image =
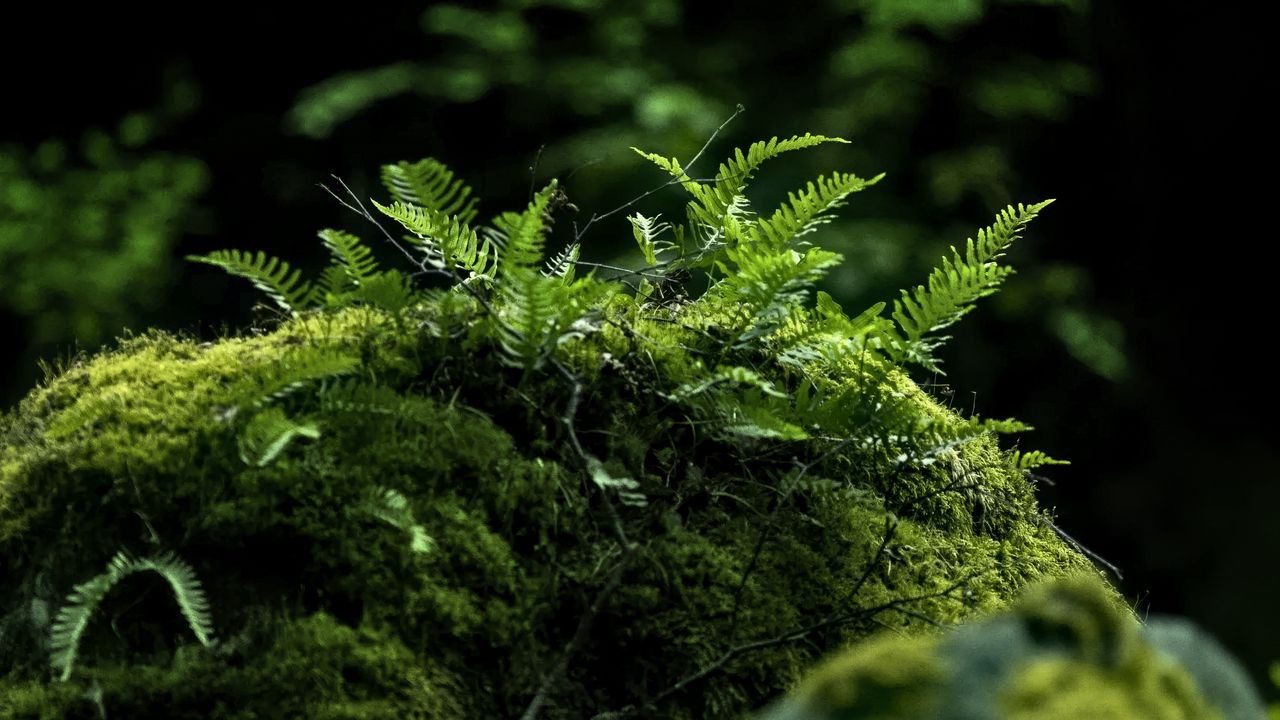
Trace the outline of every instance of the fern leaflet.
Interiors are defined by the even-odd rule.
[[[277,408],[270,408],[256,414],[243,429],[239,438],[239,451],[241,460],[247,465],[258,467],[266,466],[279,456],[294,439],[301,437],[316,439],[320,437],[320,429],[314,423],[297,423],[287,417],[284,412]]]
[[[254,254],[236,250],[219,250],[204,256],[187,256],[188,260],[217,266],[231,274],[248,279],[260,290],[267,294],[278,306],[295,316],[310,305],[314,297],[311,283],[301,279],[301,271],[290,267],[288,263],[275,257],[267,256],[262,250]]]
[[[126,577],[134,573],[149,570],[159,573],[168,581],[181,612],[199,642],[206,646],[210,645],[213,633],[209,607],[204,591],[190,566],[169,552],[151,558],[131,559],[126,552],[120,551],[111,560],[105,572],[75,587],[58,613],[50,629],[51,664],[62,682],[70,678],[78,653],[80,641],[97,607],[113,587]]]
[[[928,337],[951,325],[972,309],[975,301],[993,293],[1013,270],[997,262],[1031,220],[1053,200],[1030,205],[1009,206],[999,214],[994,224],[978,233],[977,239],[969,238],[964,255],[953,247],[951,256],[943,258],[942,265],[934,269],[927,280],[927,286],[917,286],[913,291],[901,290],[901,299],[895,300],[892,316],[901,332],[884,332],[885,348],[895,360],[915,362],[930,370],[942,373],[932,352],[946,340],[946,336]]]
[[[382,181],[394,199],[406,205],[410,205],[447,216],[456,217],[462,225],[468,225],[475,219],[477,200],[471,197],[471,188],[462,181],[455,178],[454,173],[442,163],[432,158],[427,158],[414,163],[404,162],[382,166]]]

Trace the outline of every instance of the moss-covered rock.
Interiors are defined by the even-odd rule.
[[[1241,667],[1210,638],[1182,621],[1161,620],[1141,627],[1128,608],[1094,578],[1078,577],[1046,584],[1034,589],[1010,611],[941,635],[915,637],[883,636],[863,643],[819,665],[794,694],[758,716],[762,720],[836,720],[856,718],[883,720],[1059,720],[1063,719],[1130,720],[1262,720],[1264,709]]]
[[[874,182],[841,172],[809,184],[772,215],[756,220],[741,192],[759,165],[772,156],[839,140],[808,135],[753,144],[726,161],[713,185],[692,181],[674,160],[646,154],[694,196],[681,232],[637,215],[631,219],[650,267],[639,284],[578,274],[576,245],[543,264],[556,183],[535,194],[528,207],[477,230],[468,190],[434,160],[383,168],[393,204],[379,208],[411,233],[400,249],[449,287],[421,291],[398,271],[382,271],[358,238],[335,230],[320,233],[334,260],[313,286],[276,259],[232,251],[197,258],[254,281],[286,315],[271,326],[208,344],[152,332],[59,370],[0,423],[0,717],[324,717],[729,718],[759,706],[793,684],[814,658],[887,625],[911,632],[1001,609],[1031,581],[1092,570],[1037,506],[1026,468],[1046,458],[1001,452],[993,434],[1022,426],[960,417],[920,390],[900,368],[909,363],[935,369],[938,335],[1008,276],[997,260],[1044,204],[1009,208],[883,318],[883,304],[851,318],[827,295],[810,307],[807,293],[839,256],[800,239],[850,194]],[[698,273],[710,286],[696,301],[679,291],[679,274]]]
[[[735,445],[697,435],[697,426],[634,386],[642,364],[676,361],[634,353],[626,333],[598,332],[576,349],[570,363],[584,378],[576,431],[612,474],[636,477],[651,499],[647,506],[620,508],[635,549],[624,566],[607,517],[588,493],[560,423],[571,389],[560,375],[516,372],[458,338],[475,307],[443,300],[400,316],[367,309],[301,316],[270,332],[202,344],[154,332],[122,342],[119,349],[72,363],[5,418],[0,464],[0,562],[4,685],[0,685],[0,714],[10,717],[93,717],[96,702],[117,717],[236,717],[493,717],[518,715],[605,586],[617,581],[554,687],[544,717],[572,717],[657,700],[646,712],[666,717],[731,717],[787,687],[822,650],[863,637],[883,623],[915,629],[924,618],[947,623],[1001,607],[1031,580],[1081,570],[1087,563],[1058,540],[1034,502],[1028,482],[985,436],[965,444],[944,463],[897,470],[875,451],[844,447],[808,472],[809,483],[784,495],[778,480],[814,454],[808,443]],[[79,664],[67,683],[49,682],[49,619],[73,587],[95,574],[122,547],[136,554],[172,549],[193,566],[207,591],[219,644],[195,646],[162,581],[139,575],[111,592],[81,641]],[[256,399],[268,399],[318,427],[319,439],[297,438],[267,464],[246,463],[237,429]],[[415,551],[406,532],[368,512],[371,488],[393,489],[408,499],[413,520],[431,538],[428,552]],[[325,389],[349,374],[376,378],[400,399],[395,410],[325,400]],[[945,422],[958,421],[899,375],[900,390]],[[984,491],[945,491],[962,475]],[[660,320],[635,317],[633,333]]]

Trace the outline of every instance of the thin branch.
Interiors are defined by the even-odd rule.
[[[521,720],[536,720],[542,707],[546,702],[553,685],[567,669],[569,661],[579,651],[586,641],[595,618],[599,615],[609,598],[619,585],[625,570],[635,554],[631,549],[625,549],[621,559],[614,568],[606,585],[598,591],[590,607],[580,620],[573,636],[556,661],[544,675],[540,686],[534,697],[521,716]]]
[[[643,193],[630,201],[603,214],[599,215],[593,212],[591,217],[585,225],[579,230],[575,221],[574,225],[575,241],[579,242],[592,225],[598,221],[606,219],[665,189],[681,182],[679,178],[674,179]],[[732,115],[723,122],[708,138],[702,147],[689,162],[685,167],[686,173],[694,165],[724,128],[746,109],[739,103]]]

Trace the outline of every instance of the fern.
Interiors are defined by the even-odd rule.
[[[596,486],[607,491],[615,492],[623,504],[638,507],[643,507],[647,505],[648,499],[639,489],[639,483],[630,477],[618,477],[611,474],[599,459],[593,456],[587,456],[588,472]]]
[[[223,269],[230,274],[248,279],[260,290],[267,294],[278,306],[295,316],[308,307],[314,298],[311,283],[302,279],[300,270],[292,269],[288,263],[277,258],[268,256],[262,251],[252,254],[236,250],[219,250],[204,256],[187,256],[188,260],[213,265]]]
[[[404,531],[410,535],[410,546],[413,553],[424,554],[429,552],[435,543],[422,526],[417,523],[409,506],[408,500],[400,491],[380,486],[371,489],[362,506],[363,511],[378,519]]]
[[[191,567],[171,553],[143,559],[131,559],[126,552],[120,551],[111,560],[105,572],[75,587],[58,613],[50,629],[51,664],[62,682],[70,678],[78,654],[80,642],[95,610],[110,590],[124,578],[134,573],[149,570],[157,572],[168,581],[181,612],[199,642],[205,646],[211,645],[213,632],[208,603],[203,590]]]
[[[458,219],[459,224],[468,225],[475,219],[477,200],[471,197],[472,189],[462,181],[455,178],[454,173],[442,163],[432,158],[427,158],[414,163],[406,162],[382,166],[382,182],[397,202]]]
[[[340,269],[353,285],[359,286],[376,276],[379,270],[377,262],[373,257],[372,251],[355,235],[337,230],[327,229],[321,231],[318,235],[332,256],[334,263],[333,267]]]
[[[659,261],[658,255],[675,248],[675,243],[657,239],[665,232],[671,230],[672,226],[668,223],[659,222],[661,215],[656,215],[651,219],[638,212],[628,218],[633,228],[633,234],[648,266],[656,266]]]
[[[814,181],[809,182],[803,191],[790,193],[787,201],[768,218],[760,220],[751,227],[748,236],[752,242],[765,243],[776,248],[784,247],[831,219],[830,212],[842,206],[847,196],[873,185],[883,178],[883,173],[865,181],[852,173],[835,173],[829,178],[820,176]]]
[[[899,332],[884,332],[885,348],[896,361],[917,363],[929,370],[942,373],[932,352],[948,338],[935,334],[951,325],[972,309],[975,301],[993,293],[1013,270],[999,264],[999,260],[1029,222],[1053,200],[1027,206],[1010,206],[999,214],[994,224],[978,233],[977,239],[969,238],[963,255],[953,247],[951,257],[944,256],[941,264],[928,277],[926,286],[918,286],[912,291],[902,290],[900,299],[894,301],[893,319],[897,322]]]
[[[576,270],[576,265],[580,257],[581,249],[580,244],[575,242],[568,246],[558,254],[546,262],[546,268],[542,273],[548,277],[556,277],[568,281],[572,281]]]
[[[239,451],[241,460],[248,466],[262,467],[270,463],[282,453],[294,439],[301,437],[316,439],[320,437],[320,429],[312,423],[298,423],[291,420],[279,408],[270,408],[256,414],[248,423],[242,431],[239,440]]]
[[[733,156],[720,165],[714,184],[706,185],[690,178],[676,159],[664,157],[632,148],[637,153],[653,162],[673,176],[695,198],[688,206],[689,219],[695,226],[723,228],[730,209],[738,205],[743,192],[757,169],[766,161],[787,152],[811,147],[828,142],[848,143],[846,139],[807,134],[780,141],[776,136],[770,140],[753,143],[745,153],[737,148]]]
[[[804,253],[791,249],[772,251],[753,244],[727,250],[727,259],[737,265],[734,269],[721,265],[726,277],[709,291],[709,295],[735,311],[743,323],[735,342],[742,343],[769,335],[784,322],[791,308],[803,301],[812,285],[843,258],[839,254],[817,248],[809,248]]]
[[[1056,459],[1049,456],[1042,452],[1037,450],[1024,453],[1020,451],[1014,451],[1011,456],[1011,461],[1014,466],[1020,469],[1028,470],[1050,465],[1069,465],[1071,462]]]
[[[459,268],[478,276],[491,276],[496,257],[496,249],[488,239],[481,238],[475,230],[460,218],[443,211],[396,201],[389,206],[373,201],[374,205],[385,215],[398,222],[413,235],[406,238],[423,256],[426,263],[438,269]]]
[[[233,389],[231,400],[233,405],[261,407],[274,400],[283,399],[307,384],[327,378],[348,374],[360,367],[360,358],[313,346],[305,346],[292,351],[271,366],[258,369],[258,373]]]

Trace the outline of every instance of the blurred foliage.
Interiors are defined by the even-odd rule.
[[[822,0],[782,23],[761,22],[747,7],[732,15],[675,0],[502,0],[492,3],[434,4],[420,15],[428,40],[419,57],[337,75],[302,91],[286,120],[292,132],[318,139],[341,137],[344,127],[365,114],[377,116],[379,129],[411,117],[464,112],[477,106],[498,110],[516,132],[545,144],[538,158],[542,174],[560,174],[580,207],[591,208],[596,200],[646,189],[629,185],[635,160],[623,151],[629,145],[662,148],[687,160],[740,102],[750,111],[728,133],[767,137],[801,128],[855,139],[845,165],[866,174],[889,170],[889,180],[852,207],[852,218],[827,227],[823,241],[853,261],[832,278],[828,290],[850,303],[883,294],[933,265],[948,245],[962,240],[965,227],[1018,199],[1010,188],[1035,194],[1014,171],[1020,148],[1069,119],[1074,103],[1094,91],[1094,76],[1073,44],[1086,17],[1081,0]],[[1007,320],[1037,324],[1095,374],[1117,381],[1127,374],[1123,327],[1090,307],[1089,275],[1074,265],[1022,261],[1036,270],[1013,282],[1001,307]],[[831,169],[796,166],[794,178]],[[1027,40],[1047,35],[1058,39],[1050,48]],[[397,114],[377,115],[380,103]],[[573,186],[577,172],[590,178]]]
[[[75,343],[91,348],[139,321],[139,313],[160,303],[174,273],[174,245],[193,215],[196,200],[208,184],[208,171],[201,160],[151,148],[173,120],[193,109],[198,100],[192,87],[179,82],[171,85],[169,97],[159,109],[125,115],[113,130],[88,129],[76,143],[50,138],[32,149],[0,144],[0,309],[17,316],[28,340],[17,348],[26,356]]]

